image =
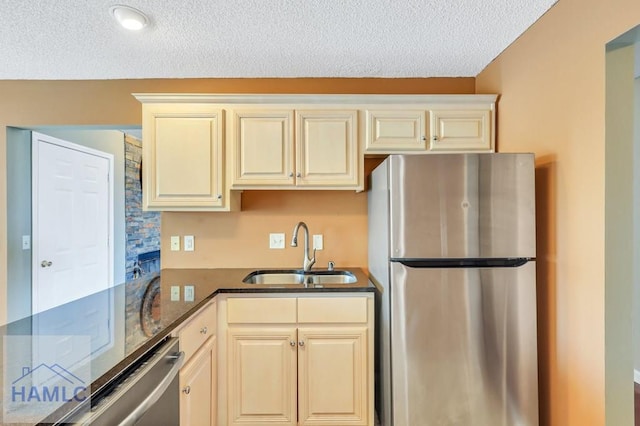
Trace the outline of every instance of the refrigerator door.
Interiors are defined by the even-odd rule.
[[[392,390],[391,401],[393,426],[436,425],[514,426],[538,426],[538,412],[535,261],[516,268],[409,268],[399,263],[391,262],[391,341],[388,350],[391,358]]]
[[[534,154],[486,154],[445,154],[416,156],[393,155],[389,157],[390,221],[390,258],[436,259],[441,258],[455,259],[462,258],[535,258],[535,248]]]

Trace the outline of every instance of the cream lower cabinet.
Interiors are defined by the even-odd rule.
[[[211,426],[215,424],[215,413],[216,389],[215,385],[216,367],[216,339],[214,335],[206,341],[196,354],[181,370],[179,375],[180,397],[180,426]]]
[[[227,308],[228,325],[227,332],[227,425],[342,425],[373,426],[373,298],[364,296],[353,297],[281,298],[229,298]],[[275,307],[281,309],[271,316],[270,309]]]
[[[296,368],[297,362],[296,345],[296,329],[292,327],[243,327],[235,326],[228,329],[228,371],[229,425],[259,425],[263,424],[278,425],[297,425],[296,414],[297,397],[296,388]]]
[[[266,188],[357,189],[362,187],[360,154],[357,134],[358,122],[358,114],[356,110],[287,110],[236,110],[232,112],[230,144],[232,189]]]
[[[180,348],[185,354],[185,363],[179,373],[180,399],[180,426],[216,426],[217,406],[217,347],[216,324],[216,303],[210,303],[193,316],[178,332]]]

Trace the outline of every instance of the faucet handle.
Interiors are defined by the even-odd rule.
[[[309,260],[309,261],[308,265],[309,271],[314,264],[315,264],[316,260],[316,248],[313,248],[313,251],[312,256]]]

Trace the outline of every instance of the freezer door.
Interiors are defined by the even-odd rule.
[[[392,385],[390,399],[394,426],[435,425],[514,426],[538,426],[537,352],[535,262],[530,262],[520,267],[480,269],[468,268],[452,269],[410,268],[398,263],[392,263],[391,298],[391,334],[390,345]]]
[[[391,258],[494,258],[535,257],[534,154],[486,154],[450,154],[419,156],[394,155],[386,159],[389,163]]]

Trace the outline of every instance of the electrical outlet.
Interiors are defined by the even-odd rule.
[[[316,234],[318,235],[313,235],[313,248],[317,250],[323,250],[323,235],[321,234]]]
[[[283,233],[270,233],[269,236],[269,248],[272,249],[284,249],[285,247],[285,234]]]
[[[195,298],[195,290],[193,285],[185,285],[184,288],[184,301],[187,302],[193,302]]]
[[[179,301],[180,299],[180,286],[178,285],[172,285],[171,287],[170,296],[170,300],[173,301]]]
[[[180,237],[178,236],[171,236],[170,239],[170,247],[171,251],[180,251]]]
[[[185,235],[184,238],[184,251],[194,251],[194,236],[190,235]]]

